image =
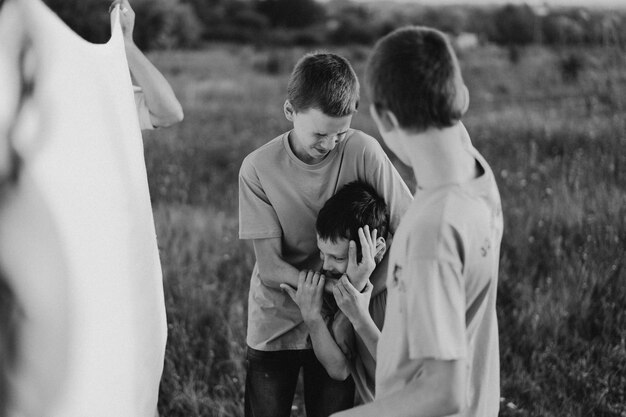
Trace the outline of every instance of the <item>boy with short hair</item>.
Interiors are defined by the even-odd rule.
[[[316,246],[315,221],[322,204],[344,184],[359,179],[370,183],[389,205],[392,233],[411,200],[408,189],[376,140],[360,131],[350,129],[351,120],[358,107],[359,85],[356,75],[346,59],[334,54],[318,53],[305,55],[296,65],[289,81],[287,99],[284,104],[284,114],[293,124],[293,129],[279,136],[248,155],[242,163],[239,176],[239,238],[253,240],[256,262],[251,278],[248,308],[246,403],[246,416],[289,416],[299,371],[303,367],[305,405],[308,417],[324,416],[353,405],[353,381],[334,381],[313,354],[309,333],[298,307],[279,286],[284,283],[297,288],[300,270],[318,270],[320,266],[319,252]],[[385,286],[379,268],[371,275],[375,293]],[[358,291],[363,289],[365,282],[361,264],[354,273]]]
[[[368,281],[361,292],[357,291],[347,273],[352,271],[357,263],[365,264],[373,271],[376,264],[382,260],[386,250],[386,242],[389,226],[389,216],[385,202],[370,185],[360,181],[355,181],[344,186],[326,202],[320,211],[316,222],[317,242],[323,264],[321,274],[310,271],[301,271],[297,290],[286,284],[281,285],[298,305],[305,323],[309,329],[314,351],[319,360],[333,379],[344,380],[351,374],[358,394],[357,403],[371,402],[374,397],[375,357],[376,347],[384,319],[386,300],[386,289],[372,298],[372,286]],[[338,306],[352,325],[356,334],[352,335],[352,327],[346,328],[335,321],[332,312],[323,311],[323,287],[328,280],[337,280],[333,293]],[[350,346],[339,348],[340,339],[356,336]],[[344,333],[350,331],[349,336]]]
[[[413,168],[418,187],[415,199],[405,215],[394,237],[387,283],[388,297],[385,324],[378,344],[376,378],[376,401],[336,415],[341,416],[497,416],[499,408],[499,367],[498,334],[495,308],[499,254],[502,232],[502,217],[499,195],[493,174],[483,157],[474,149],[460,120],[467,108],[468,96],[455,55],[445,35],[438,31],[422,27],[408,27],[392,32],[377,43],[369,59],[366,75],[368,88],[372,99],[371,113],[386,143],[398,157]]]

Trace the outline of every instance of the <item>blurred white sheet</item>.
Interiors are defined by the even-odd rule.
[[[0,15],[0,167],[7,168],[7,149],[13,147],[22,162],[18,180],[0,199],[0,266],[13,289],[23,310],[19,357],[13,381],[16,388],[14,415],[44,417],[152,417],[155,412],[165,349],[166,327],[162,278],[147,182],[142,142],[120,26],[116,22],[110,42],[97,46],[81,39],[39,0],[6,0]],[[17,68],[20,46],[25,40],[31,44],[27,62],[34,71],[33,95],[21,108],[18,119],[14,113],[19,87]],[[8,125],[14,125],[12,141],[8,146]]]

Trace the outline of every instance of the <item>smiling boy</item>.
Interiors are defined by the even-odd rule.
[[[344,381],[351,373],[358,393],[357,403],[371,402],[374,397],[375,362],[376,348],[384,319],[387,294],[384,290],[372,298],[372,284],[367,280],[369,274],[382,259],[386,251],[386,241],[389,225],[389,218],[386,204],[371,186],[358,180],[344,186],[326,202],[320,211],[316,222],[317,242],[323,264],[322,273],[301,271],[297,290],[283,283],[282,287],[300,307],[304,321],[309,329],[315,354],[332,378]],[[323,289],[326,283],[339,280],[333,288],[333,294],[339,308],[353,326],[347,328],[337,321],[342,317],[323,310]],[[352,282],[362,278],[367,279],[363,291],[357,291]],[[361,266],[364,277],[355,276],[357,266]],[[349,345],[340,347],[339,344],[350,339]]]
[[[296,65],[289,80],[287,98],[283,107],[285,116],[293,125],[293,129],[275,138],[247,156],[241,166],[239,177],[239,237],[253,241],[256,262],[252,273],[248,303],[247,360],[248,367],[245,397],[246,416],[289,416],[299,372],[303,368],[305,405],[308,417],[323,416],[352,406],[354,390],[352,380],[334,381],[327,373],[313,352],[308,330],[298,307],[279,285],[286,284],[297,288],[300,270],[319,270],[321,265],[315,230],[315,223],[319,209],[343,185],[359,179],[371,184],[388,204],[392,232],[411,201],[408,189],[376,140],[360,131],[350,129],[352,118],[358,107],[359,85],[356,75],[347,60],[335,54],[318,53],[305,55]],[[375,293],[384,287],[384,274],[378,269],[371,275]],[[363,290],[364,280],[357,290]]]

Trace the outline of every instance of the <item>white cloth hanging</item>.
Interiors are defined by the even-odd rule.
[[[14,291],[23,311],[20,333],[19,356],[12,380],[16,390],[12,415],[31,417],[152,417],[155,413],[165,348],[166,326],[162,278],[143,153],[143,147],[119,21],[114,22],[111,39],[105,44],[92,44],[79,37],[39,0],[7,0],[0,11],[0,153],[12,146],[22,162],[17,181],[0,198],[0,268]],[[32,96],[21,109],[17,119],[10,113],[15,109],[18,81],[16,69],[20,46],[29,42],[28,66],[33,68],[34,88]],[[16,125],[11,138],[7,137],[9,124]]]

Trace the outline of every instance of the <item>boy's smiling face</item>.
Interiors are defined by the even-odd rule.
[[[348,263],[349,241],[344,238],[339,238],[337,242],[333,242],[329,239],[321,239],[318,235],[317,240],[317,244],[320,251],[320,257],[323,263],[322,271],[326,278],[338,279],[347,271]]]
[[[285,104],[285,114],[288,120],[292,121],[294,127],[289,137],[289,143],[294,153],[299,159],[308,164],[315,164],[320,162],[335,148],[337,144],[345,139],[349,130],[353,115],[338,117],[332,117],[315,108],[313,108],[298,112],[295,111],[288,101]]]

